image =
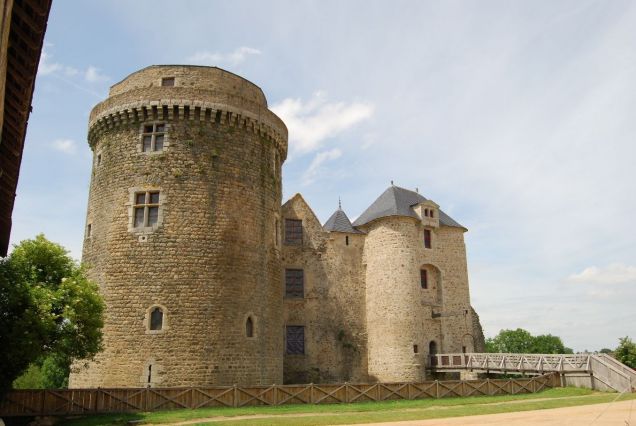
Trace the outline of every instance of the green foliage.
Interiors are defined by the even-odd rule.
[[[599,351],[599,352],[603,354],[611,354],[614,352],[610,349],[608,348],[604,348]]]
[[[44,389],[43,381],[43,377],[42,373],[41,368],[37,363],[33,363],[28,366],[26,371],[13,382],[13,389]]]
[[[560,337],[549,334],[545,335],[532,336],[528,331],[519,328],[515,330],[501,330],[498,335],[493,338],[486,339],[486,351],[490,353],[525,353],[548,354],[569,354],[573,353],[572,349],[565,347]]]
[[[97,291],[97,286],[86,278],[85,269],[74,262],[63,247],[49,241],[41,234],[34,239],[22,241],[7,258],[0,260],[0,347],[4,349],[0,353],[0,394],[9,388],[12,382],[26,370],[29,364],[36,363],[40,371],[42,387],[64,387],[72,361],[80,359],[90,359],[101,350],[104,303]],[[35,380],[37,370],[34,366],[25,380]]]
[[[545,335],[540,335],[533,337],[532,341],[531,352],[529,353],[546,354],[571,354],[573,353],[572,349],[565,347],[560,337],[549,334]]]
[[[632,368],[632,369],[636,369],[636,344],[627,336],[619,339],[619,346],[615,349],[614,354],[615,358],[624,364]]]

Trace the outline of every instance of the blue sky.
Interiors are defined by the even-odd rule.
[[[300,191],[324,223],[342,197],[343,208],[353,220],[391,183],[420,191],[470,230],[466,235],[472,299],[489,337],[503,328],[523,327],[534,333],[553,333],[576,350],[616,347],[619,336],[636,336],[636,233],[634,229],[636,166],[636,3],[628,1],[322,1],[134,1],[87,2],[76,0],[54,1],[33,103],[14,213],[13,244],[40,232],[69,248],[74,256],[80,258],[91,161],[86,135],[89,110],[107,95],[108,87],[138,69],[151,64],[193,63],[219,66],[248,78],[263,89],[271,107],[287,123],[290,133],[290,155],[283,168],[285,200]]]

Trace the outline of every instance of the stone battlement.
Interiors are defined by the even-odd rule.
[[[169,120],[184,119],[222,123],[246,129],[275,142],[284,159],[287,152],[287,129],[283,121],[267,108],[267,102],[261,89],[247,80],[227,71],[214,67],[175,65],[154,65],[136,72],[111,87],[109,97],[94,107],[89,117],[89,144],[94,145],[96,136],[105,130],[121,124],[137,123],[149,120]],[[170,85],[166,85],[166,80],[170,80]]]

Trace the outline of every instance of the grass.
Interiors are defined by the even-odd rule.
[[[603,393],[581,388],[556,388],[533,394],[463,397],[436,399],[408,400],[346,404],[269,406],[234,408],[205,408],[193,410],[178,410],[141,413],[99,415],[66,420],[64,424],[75,426],[123,425],[136,420],[146,424],[153,423],[173,423],[191,420],[202,420],[195,424],[233,425],[323,425],[428,419],[486,414],[492,414],[583,405],[610,402],[619,395],[615,393]],[[269,416],[265,418],[231,419],[238,416]],[[620,400],[636,399],[636,394],[621,395]],[[210,418],[221,418],[221,421],[205,422]]]

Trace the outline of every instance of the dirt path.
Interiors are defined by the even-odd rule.
[[[319,417],[343,415],[355,415],[356,411],[336,412],[310,413],[273,414],[251,415],[227,416],[218,416],[206,418],[200,418],[174,423],[152,423],[153,426],[185,426],[195,424],[208,423],[212,424],[216,422],[262,419],[289,418]],[[539,402],[549,400],[576,399],[584,399],[590,397],[596,396],[596,393],[591,395],[551,398],[536,398],[478,404],[471,404],[472,407],[506,405],[521,404],[531,402]],[[399,409],[400,412],[412,412],[449,409],[458,407],[451,405],[446,406],[437,406],[421,408],[409,408]],[[376,424],[389,425],[393,424],[398,425],[419,425],[421,421],[378,423]],[[430,425],[435,424],[435,426],[446,419],[441,419],[437,420],[428,420],[434,423],[424,423]],[[635,423],[627,426],[636,426],[636,414],[634,414],[635,419]],[[391,410],[379,411],[385,413]],[[463,423],[450,423],[448,424],[464,424]],[[465,419],[470,417],[461,417],[460,419]],[[636,402],[634,408],[636,411]],[[626,426],[624,423],[620,426]]]
[[[607,426],[636,426],[636,400],[627,401],[551,409],[487,415],[425,420],[373,423],[355,426],[472,426],[508,425],[517,426]]]

